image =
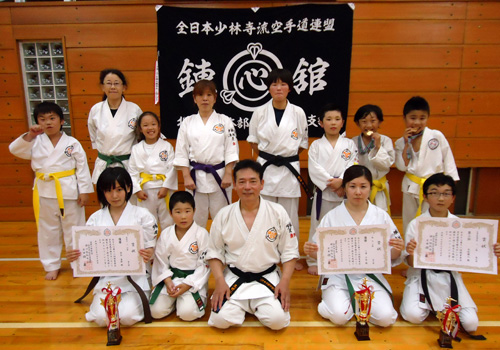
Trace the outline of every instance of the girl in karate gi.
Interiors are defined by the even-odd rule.
[[[392,232],[389,244],[391,252],[392,266],[398,266],[403,260],[402,252],[404,248],[404,242],[388,213],[368,201],[371,190],[372,175],[366,167],[359,165],[353,165],[345,171],[342,186],[344,188],[347,199],[340,205],[326,214],[318,227],[333,227],[389,224]],[[322,300],[318,307],[318,311],[322,317],[326,318],[335,324],[342,325],[347,323],[354,314],[351,304],[351,296],[348,290],[348,280],[355,289],[360,285],[365,277],[369,279],[367,283],[375,293],[375,297],[372,302],[370,323],[384,327],[390,326],[396,321],[397,315],[391,300],[391,289],[388,283],[381,274],[375,274],[370,276],[366,274],[337,274],[322,276]],[[318,245],[315,243],[318,236],[314,236],[313,242],[305,242],[304,251],[307,255],[317,258]]]
[[[378,130],[383,120],[383,113],[379,106],[367,104],[359,108],[355,114],[354,121],[361,130],[361,134],[352,138],[358,149],[358,156],[359,164],[367,167],[372,174],[373,178],[372,191],[370,195],[370,201],[377,206],[386,211],[390,214],[390,208],[389,185],[386,176],[395,160],[395,153],[392,141],[389,137],[380,134]]]
[[[136,143],[135,128],[137,119],[142,112],[139,106],[131,102],[126,101],[123,94],[127,87],[127,81],[124,75],[121,71],[114,69],[106,69],[100,72],[100,82],[102,91],[104,92],[103,101],[96,104],[92,107],[89,114],[88,123],[89,134],[93,149],[98,149],[98,157],[95,162],[94,169],[92,176],[92,182],[95,184],[103,170],[111,165],[116,166],[120,165],[124,167],[128,170],[128,162],[132,147]]]
[[[194,192],[194,197],[197,209],[195,213],[194,220],[199,226],[206,227],[209,213],[213,219],[220,209],[231,203],[232,189],[232,171],[235,163],[239,158],[239,149],[234,126],[232,120],[225,115],[217,113],[213,108],[216,101],[216,87],[214,82],[207,80],[200,80],[194,85],[193,92],[194,103],[198,106],[199,112],[184,119],[180,126],[177,138],[174,165],[182,172],[185,188]]]
[[[139,252],[147,266],[149,272],[149,263],[153,256],[158,226],[153,215],[146,209],[132,205],[129,201],[133,190],[131,177],[126,170],[120,167],[112,167],[104,170],[99,178],[96,186],[98,198],[103,208],[91,215],[87,222],[87,226],[141,226],[144,234],[144,247]],[[108,276],[101,277],[94,288],[94,297],[90,309],[86,314],[87,321],[93,321],[102,327],[106,326],[108,321],[106,312],[100,300],[105,298],[106,294],[101,291],[107,287],[108,280],[113,287],[118,286],[121,290],[121,301],[118,306],[121,326],[130,326],[140,321],[144,318],[143,306],[139,294],[125,276]],[[148,297],[150,289],[150,277],[148,272],[146,275],[130,276]],[[76,249],[67,251],[67,257],[70,262],[77,260],[81,254],[80,250]]]
[[[139,143],[133,146],[129,164],[129,172],[132,178],[133,184],[133,191],[136,195],[138,199],[137,206],[146,208],[153,214],[160,225],[161,229],[165,229],[173,223],[169,213],[168,206],[169,197],[177,188],[177,171],[173,165],[174,157],[174,150],[171,144],[167,140],[162,138],[160,132],[160,120],[156,114],[152,112],[145,112],[140,115],[138,120],[136,129],[137,139]]]

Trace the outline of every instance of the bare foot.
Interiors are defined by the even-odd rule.
[[[316,266],[309,266],[308,269],[308,274],[314,275],[318,275],[318,267]]]
[[[303,269],[304,267],[304,266],[301,262],[297,261],[295,265],[295,270],[299,271]]]
[[[45,280],[56,280],[58,276],[59,270],[53,270],[55,271],[50,271],[46,273],[45,278]]]

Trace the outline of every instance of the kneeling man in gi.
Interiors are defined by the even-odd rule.
[[[242,160],[235,165],[233,173],[235,189],[239,197],[239,201],[221,209],[214,219],[210,231],[210,240],[206,260],[208,261],[216,283],[214,292],[211,299],[212,310],[208,323],[211,326],[224,329],[234,325],[242,325],[246,312],[254,314],[262,324],[274,330],[278,330],[288,326],[290,322],[290,291],[289,286],[296,262],[299,257],[298,242],[292,223],[285,209],[279,204],[266,201],[259,195],[264,186],[262,166],[253,160]],[[281,262],[283,271],[275,264]]]

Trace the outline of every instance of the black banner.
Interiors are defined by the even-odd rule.
[[[182,8],[162,6],[157,12],[158,24],[158,51],[162,132],[169,138],[176,138],[179,125],[183,118],[198,112],[193,100],[192,91],[194,83],[201,79],[213,80],[216,84],[218,93],[215,110],[232,118],[240,140],[247,139],[249,121],[254,110],[269,101],[270,95],[264,81],[270,71],[275,68],[285,68],[291,71],[294,77],[294,88],[288,97],[290,102],[303,108],[308,119],[309,136],[321,136],[323,132],[318,123],[317,114],[326,103],[337,103],[347,115],[348,105],[352,36],[353,10],[350,4],[334,5],[304,5],[268,8],[236,9],[216,9]]]

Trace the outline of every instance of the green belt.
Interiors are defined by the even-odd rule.
[[[195,270],[182,270],[175,268],[171,268],[171,269],[173,273],[172,280],[176,278],[185,278],[190,275],[194,273]],[[154,304],[164,286],[164,281],[161,281],[161,282],[157,284],[151,296],[150,301],[150,305]],[[191,293],[200,311],[203,311],[204,309],[205,308],[199,292],[194,292],[196,293]]]
[[[116,163],[120,163],[124,168],[124,164],[122,162],[129,159],[130,158],[130,154],[122,155],[114,156],[116,155],[105,155],[98,152],[98,158],[102,159],[102,160],[106,161],[106,168],[110,166],[111,164]]]
[[[353,312],[355,311],[355,301],[354,296],[355,292],[352,284],[347,274],[345,274],[346,283],[348,288],[348,290],[352,304]],[[380,280],[373,274],[366,274],[367,276],[377,283],[390,295],[391,299],[392,303],[393,302],[393,298],[392,294]]]

